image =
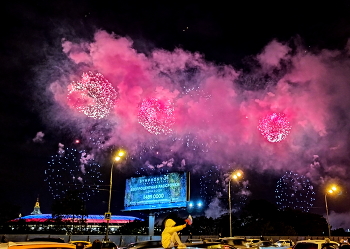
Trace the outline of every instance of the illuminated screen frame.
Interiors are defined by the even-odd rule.
[[[157,209],[186,207],[189,199],[189,172],[172,172],[170,173],[150,176],[134,177],[126,180],[126,184],[124,202],[124,211],[144,210]]]

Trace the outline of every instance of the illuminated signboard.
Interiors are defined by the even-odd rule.
[[[135,210],[157,209],[181,207],[186,207],[188,198],[188,180],[186,172],[174,172],[171,173],[159,175],[138,177],[132,178],[126,180],[126,185],[124,205],[126,211]]]

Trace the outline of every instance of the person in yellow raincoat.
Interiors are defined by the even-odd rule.
[[[165,227],[161,235],[161,239],[162,245],[164,248],[171,248],[175,246],[176,246],[179,248],[186,248],[186,244],[185,246],[181,241],[177,232],[180,231],[185,228],[187,224],[186,223],[182,225],[175,226],[176,222],[172,219],[168,218],[165,222]]]

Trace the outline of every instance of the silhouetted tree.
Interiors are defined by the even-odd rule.
[[[323,235],[327,230],[327,223],[323,216],[292,209],[280,210],[273,204],[265,200],[253,200],[243,208],[240,218],[241,225],[240,234],[259,235],[287,235],[291,236],[300,235],[308,235],[312,236]]]
[[[75,225],[77,224],[81,226],[86,225],[86,221],[87,213],[86,206],[84,200],[78,197],[78,193],[75,191],[68,191],[64,197],[60,199],[55,200],[52,206],[52,214],[53,218],[57,223],[58,226],[65,226],[67,230],[69,226],[72,226],[74,233],[76,230]]]
[[[143,234],[148,234],[148,221],[135,220],[135,221],[127,223],[123,225],[118,229],[117,233],[122,234],[132,235]]]
[[[262,235],[275,235],[274,227],[277,219],[278,222],[278,207],[269,202],[265,200],[252,200],[242,208],[242,211],[240,217],[241,227],[240,232],[241,234]]]
[[[9,221],[19,217],[20,211],[20,207],[11,203],[7,202],[3,202],[0,206],[0,232],[5,233],[7,233],[11,231],[11,229],[9,226],[10,223],[8,223]]]
[[[194,221],[192,225],[186,228],[190,230],[192,234],[201,235],[207,235],[218,234],[217,229],[217,225],[216,221],[212,218],[208,218],[204,216],[202,216],[194,218]]]
[[[327,233],[328,229],[328,227],[326,219],[321,215],[311,213],[303,212],[299,210],[289,209],[288,209],[281,211],[280,215],[282,220],[287,224],[293,227],[297,234],[298,235],[308,235],[312,236],[323,235]]]
[[[332,233],[333,236],[350,236],[350,232],[347,232],[343,229],[345,228],[339,228],[332,231]]]
[[[19,217],[20,211],[20,207],[11,203],[7,203],[5,202],[0,205],[0,225],[2,225],[11,220]]]

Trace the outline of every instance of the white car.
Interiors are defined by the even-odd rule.
[[[334,241],[331,241],[328,239],[325,240],[305,240],[297,241],[293,249],[338,249],[339,245],[340,244]]]
[[[278,247],[291,247],[295,244],[294,243],[292,240],[288,239],[281,239],[277,241],[276,240],[275,245]]]

